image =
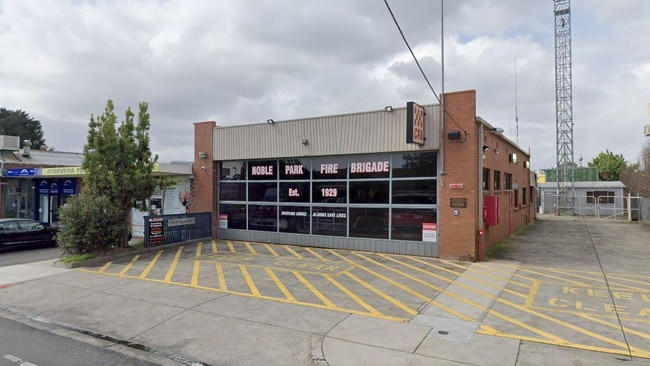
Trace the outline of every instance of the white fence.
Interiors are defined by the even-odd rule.
[[[539,212],[547,214],[569,214],[583,216],[598,219],[623,220],[629,221],[641,219],[642,202],[643,198],[639,197],[623,196],[594,197],[592,196],[578,195],[565,197],[547,193],[542,195],[540,202]],[[645,198],[646,205],[650,202]],[[646,221],[650,218],[645,218]]]

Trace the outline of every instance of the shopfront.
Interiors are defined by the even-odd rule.
[[[241,229],[280,233],[286,233],[353,238],[417,241],[423,242],[422,228],[425,223],[433,224],[437,222],[436,180],[437,174],[437,155],[434,151],[303,158],[298,157],[284,159],[237,161],[225,161],[220,163],[220,172],[218,205],[220,218],[220,229]]]

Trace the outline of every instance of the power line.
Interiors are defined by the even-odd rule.
[[[464,129],[456,122],[451,114],[449,114],[444,105],[439,98],[437,94],[433,88],[429,80],[419,62],[407,40],[387,0],[384,0],[386,6],[401,36],[404,42],[411,54],[417,66],[426,82],[433,94],[436,99],[443,110],[443,112],[447,114],[455,125],[464,132],[466,138],[468,132]]]

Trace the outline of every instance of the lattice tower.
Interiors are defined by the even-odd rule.
[[[557,187],[557,197],[556,206],[558,215],[561,211],[574,211],[574,175],[573,130],[572,97],[571,33],[570,0],[554,0],[555,30],[555,73],[556,107]]]

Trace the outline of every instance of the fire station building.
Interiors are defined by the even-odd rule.
[[[500,133],[504,130],[495,127],[476,115],[476,92],[471,90],[444,94],[444,111],[439,104],[423,105],[411,102],[400,108],[388,107],[373,111],[281,121],[269,120],[263,123],[221,127],[212,121],[194,123],[195,153],[190,210],[194,212],[213,212],[213,237],[220,239],[406,254],[472,261],[481,260],[490,247],[535,220],[535,175],[530,170],[530,155]]]

